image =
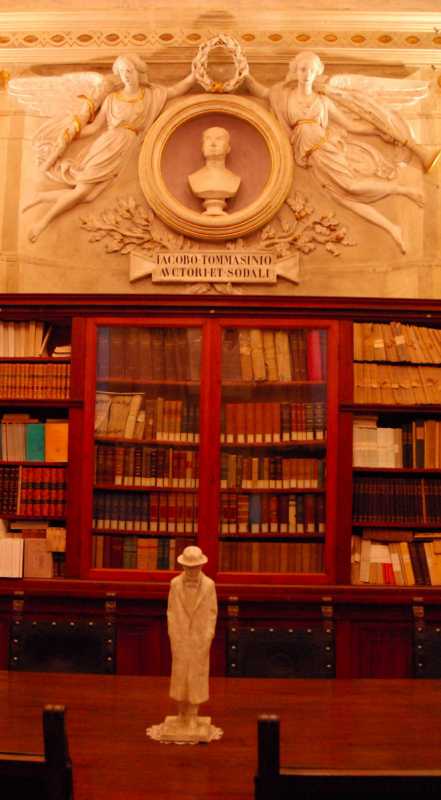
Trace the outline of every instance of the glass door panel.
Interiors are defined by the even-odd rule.
[[[268,573],[319,573],[324,571],[324,544],[326,532],[327,334],[326,328],[227,328],[223,330],[222,351],[221,457],[221,504],[219,528],[220,550],[219,567],[221,571]]]
[[[176,558],[188,544],[195,544],[198,522],[199,448],[199,400],[201,337],[201,328],[125,326],[99,326],[97,334],[97,382],[95,416],[95,471],[93,521],[93,564],[95,568],[157,571],[175,568]]]

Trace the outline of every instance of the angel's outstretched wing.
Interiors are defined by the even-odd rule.
[[[329,78],[326,83],[332,89],[340,89],[350,92],[356,92],[377,100],[378,104],[383,104],[389,107],[398,109],[403,106],[413,104],[422,100],[429,95],[430,87],[430,82],[425,80],[387,78],[348,74],[338,74]]]
[[[400,108],[406,105],[417,103],[429,95],[430,87],[430,82],[422,80],[385,78],[346,74],[332,76],[321,83],[320,90],[349,112],[357,117],[365,120],[375,127],[381,135],[405,146],[413,138],[413,134],[407,122],[400,113]]]
[[[50,177],[58,178],[51,169],[84,125],[92,121],[104,98],[121,82],[113,75],[106,76],[93,72],[75,72],[57,76],[39,76],[21,77],[11,80],[8,85],[8,92],[26,106],[49,118],[42,125],[33,137],[32,144],[38,168]]]
[[[68,114],[77,114],[81,109],[84,98],[89,98],[95,102],[99,101],[101,94],[106,93],[110,90],[108,86],[109,78],[95,72],[75,72],[57,76],[38,76],[20,77],[10,80],[8,84],[8,92],[29,109],[39,112],[42,116],[59,117]]]

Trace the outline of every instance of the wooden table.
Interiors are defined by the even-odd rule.
[[[0,750],[10,750],[42,752],[41,709],[45,703],[61,703],[67,705],[67,727],[74,768],[75,800],[216,800],[251,800],[256,762],[256,720],[259,713],[270,712],[281,716],[281,765],[375,768],[441,768],[441,681],[407,680],[288,680],[216,678],[211,681],[212,699],[202,708],[224,732],[223,739],[208,745],[182,746],[160,744],[146,737],[145,728],[160,721],[174,709],[168,697],[168,678],[16,673],[0,672]]]

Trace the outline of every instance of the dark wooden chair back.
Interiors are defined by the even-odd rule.
[[[0,753],[0,779],[1,797],[8,798],[19,797],[28,800],[73,800],[72,766],[69,755],[67,737],[65,727],[65,706],[48,706],[43,709],[43,721],[44,755],[25,753]]]
[[[414,800],[419,796],[435,800],[441,796],[441,770],[399,771],[309,769],[301,768],[280,768],[280,729],[279,718],[274,715],[262,715],[258,721],[258,768],[255,780],[255,800],[315,800],[326,800],[336,797],[340,800],[371,800],[376,797],[380,800]]]

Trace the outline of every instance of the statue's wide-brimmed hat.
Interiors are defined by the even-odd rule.
[[[183,551],[181,555],[177,559],[178,563],[184,566],[191,567],[199,566],[205,564],[208,560],[199,547],[195,546],[187,546]]]

